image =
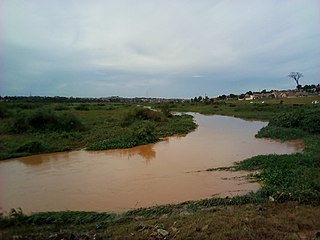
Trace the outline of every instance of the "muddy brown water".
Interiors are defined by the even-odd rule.
[[[254,136],[260,128],[266,126],[267,122],[250,121],[224,116],[206,116],[199,114],[193,114],[199,126],[195,131],[183,136],[176,136],[157,143],[123,150],[93,151],[79,151],[45,154],[2,161],[0,163],[0,212],[7,212],[12,208],[21,207],[25,213],[44,211],[77,210],[90,211],[106,211],[119,212],[135,208],[207,198],[214,195],[231,196],[242,194],[259,189],[259,183],[250,183],[243,177],[248,173],[242,172],[234,173],[221,171],[209,172],[204,171],[195,172],[209,168],[230,166],[235,162],[259,154],[278,153],[276,154],[291,153],[301,150],[295,143],[282,143],[265,139],[256,139]]]

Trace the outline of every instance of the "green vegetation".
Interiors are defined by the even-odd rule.
[[[155,124],[154,124],[150,121],[146,121],[142,122],[136,123],[134,127],[130,128],[130,130],[122,134],[123,135],[116,136],[113,138],[107,139],[93,144],[86,149],[90,150],[101,150],[121,148],[128,148],[136,146],[155,142],[159,140],[159,139],[155,134]]]
[[[288,112],[283,113],[278,115],[277,117],[272,119],[270,123],[270,126],[282,127],[287,128],[300,129],[309,133],[320,133],[320,112],[319,108],[314,108],[310,109],[302,108],[304,109],[299,109]]]
[[[172,214],[166,214],[163,207],[154,208],[152,217],[126,214],[115,215],[106,213],[84,212],[61,212],[39,213],[27,216],[18,211],[14,211],[10,217],[0,219],[0,236],[4,239],[32,239],[36,240],[53,239],[121,239],[240,239],[260,239],[264,240],[281,239],[317,239],[319,235],[320,223],[318,219],[320,212],[320,207],[297,204],[292,202],[282,203],[269,203],[226,206],[222,205],[194,211],[192,205],[183,204]]]
[[[38,153],[72,150],[87,148],[91,150],[97,150],[117,148],[126,148],[158,141],[162,138],[176,134],[188,133],[196,127],[191,116],[186,115],[178,116],[171,116],[168,112],[154,111],[143,107],[129,104],[113,103],[49,103],[10,101],[8,102],[0,102],[0,159],[4,159],[23,156]]]
[[[248,177],[261,181],[262,186],[259,191],[242,196],[221,198],[217,197],[171,205],[160,206],[144,209],[138,209],[119,214],[72,212],[60,212],[38,213],[27,216],[18,210],[13,210],[10,215],[0,217],[0,224],[4,236],[20,235],[36,239],[46,239],[50,236],[54,239],[67,238],[71,239],[92,238],[100,239],[107,238],[117,239],[121,238],[134,239],[203,239],[207,238],[218,239],[314,239],[319,238],[320,190],[320,106],[311,104],[311,98],[286,99],[280,103],[278,99],[268,99],[250,102],[233,100],[229,101],[178,103],[173,103],[165,105],[154,104],[154,109],[169,109],[173,111],[195,112],[235,116],[248,119],[270,120],[268,126],[260,130],[256,136],[285,141],[299,139],[303,143],[304,151],[293,154],[256,156],[237,163],[229,168],[209,169],[208,170],[238,171],[243,170],[252,171]],[[72,103],[64,110],[53,110],[56,115],[67,112],[74,115],[85,126],[84,130],[60,131],[50,132],[47,136],[54,135],[71,142],[81,142],[81,146],[89,146],[93,149],[106,149],[116,147],[123,147],[155,141],[163,137],[178,133],[186,133],[195,127],[189,115],[175,116],[155,111],[130,105],[114,104],[99,105],[95,104],[88,104],[89,110],[77,111]],[[8,139],[16,137],[7,128],[17,113],[22,111],[19,106],[9,107],[5,106],[4,117],[0,118],[2,132],[7,133],[1,136],[1,142],[14,146],[13,142],[17,144],[13,154],[20,154],[17,150],[29,152],[52,148],[52,143],[40,137],[47,131],[31,127],[25,132],[17,134],[22,138],[15,138],[11,143]],[[30,114],[38,108],[51,107],[39,105],[37,107],[29,106]],[[31,134],[38,137],[31,138]]]
[[[306,136],[307,136],[307,133],[299,129],[292,128],[288,128],[273,126],[269,125],[269,126],[262,128],[256,135],[256,137],[261,138],[269,138],[276,139],[284,141],[297,139],[301,139]]]
[[[79,119],[72,114],[68,113],[57,114],[49,109],[38,109],[36,110],[26,111],[22,111],[15,114],[12,119],[8,126],[8,132],[16,133],[16,134],[28,132],[43,131],[63,131],[67,132],[74,131],[80,131],[84,129],[83,124],[79,120]]]

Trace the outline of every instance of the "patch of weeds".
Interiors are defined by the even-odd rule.
[[[55,105],[54,108],[55,111],[62,111],[69,110],[69,107],[64,104],[57,104],[59,105]]]
[[[155,126],[152,122],[148,121],[144,121],[136,123],[132,130],[130,130],[125,133],[121,135],[118,135],[113,137],[96,143],[91,145],[88,149],[89,150],[103,150],[119,148],[129,148],[140,145],[151,143],[153,143],[159,140],[159,138],[154,134],[155,130]]]
[[[235,171],[236,170],[234,166],[230,166],[228,167],[211,168],[205,170],[207,171]]]
[[[290,200],[315,204],[320,204],[320,196],[319,185],[316,180],[320,178],[320,173],[319,168],[315,168],[315,159],[313,154],[305,153],[298,153],[290,155],[261,155],[250,158],[236,164],[236,170],[259,170],[259,173],[255,175],[257,179],[263,182],[264,184],[259,194],[264,193],[268,193],[268,196],[272,196],[276,200],[281,202]]]
[[[274,126],[288,128],[295,128],[300,129],[306,131],[310,133],[320,133],[320,108],[302,109],[301,108],[296,110],[288,112],[283,113],[274,118],[270,121],[270,126]]]
[[[36,110],[27,112],[25,111],[15,115],[11,120],[8,127],[9,132],[18,133],[30,132],[35,131],[72,131],[74,130],[79,131],[84,130],[84,126],[77,117],[70,113],[66,113],[58,114],[51,111],[47,109],[40,109]]]
[[[269,126],[264,127],[261,129],[259,131],[255,136],[255,137],[260,138],[265,138],[278,139],[284,141],[298,139],[300,139],[307,136],[308,134],[304,131],[300,129],[292,128],[279,127],[275,126],[271,126],[267,125]]]
[[[4,104],[0,103],[0,119],[7,118],[9,116],[9,112],[8,107]]]
[[[74,109],[80,111],[89,111],[90,110],[88,104],[79,104],[75,106]]]
[[[165,117],[164,116],[161,112],[154,111],[146,108],[137,108],[132,111],[130,111],[127,113],[125,115],[121,123],[121,126],[124,127],[128,126],[135,122],[136,121],[147,120],[159,122],[164,121]]]
[[[44,152],[48,150],[48,147],[43,144],[42,142],[36,141],[32,141],[24,144],[17,148],[16,152],[36,153],[39,153]]]

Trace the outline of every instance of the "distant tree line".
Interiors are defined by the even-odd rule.
[[[53,97],[43,96],[6,96],[4,97],[0,96],[0,100],[5,101],[12,101],[31,102],[51,103],[57,103],[82,102],[96,102],[103,101],[100,99],[89,98],[69,97],[61,97],[57,96]]]
[[[131,98],[119,97],[117,96],[101,98],[92,98],[70,97],[63,97],[57,96],[53,97],[45,96],[3,96],[5,97],[0,96],[0,101],[11,101],[35,103],[91,103],[89,102],[96,103],[106,102],[119,103],[125,103],[132,102],[130,103],[141,102],[169,102],[171,103],[185,101],[182,99],[175,99],[153,98],[137,97]]]
[[[316,84],[311,84],[313,85],[306,85],[302,87],[301,86],[301,90],[303,90],[307,92],[320,92],[320,84],[314,85]]]
[[[246,93],[238,94],[240,95],[232,94],[232,93],[228,95],[224,94],[219,96],[215,98],[210,98],[207,96],[204,97],[202,96],[195,97],[190,99],[191,102],[199,102],[208,103],[213,102],[216,100],[220,101],[224,101],[230,99],[244,99],[246,95],[263,94],[270,94],[275,91],[273,90],[268,90],[264,89],[261,91],[247,91]],[[309,85],[299,86],[299,90],[311,93],[320,93],[320,84],[314,85],[316,84],[311,84]]]

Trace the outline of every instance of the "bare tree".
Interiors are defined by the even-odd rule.
[[[291,72],[288,76],[294,79],[297,85],[298,90],[300,87],[301,89],[301,85],[299,83],[299,79],[304,76],[303,75],[301,72]]]

